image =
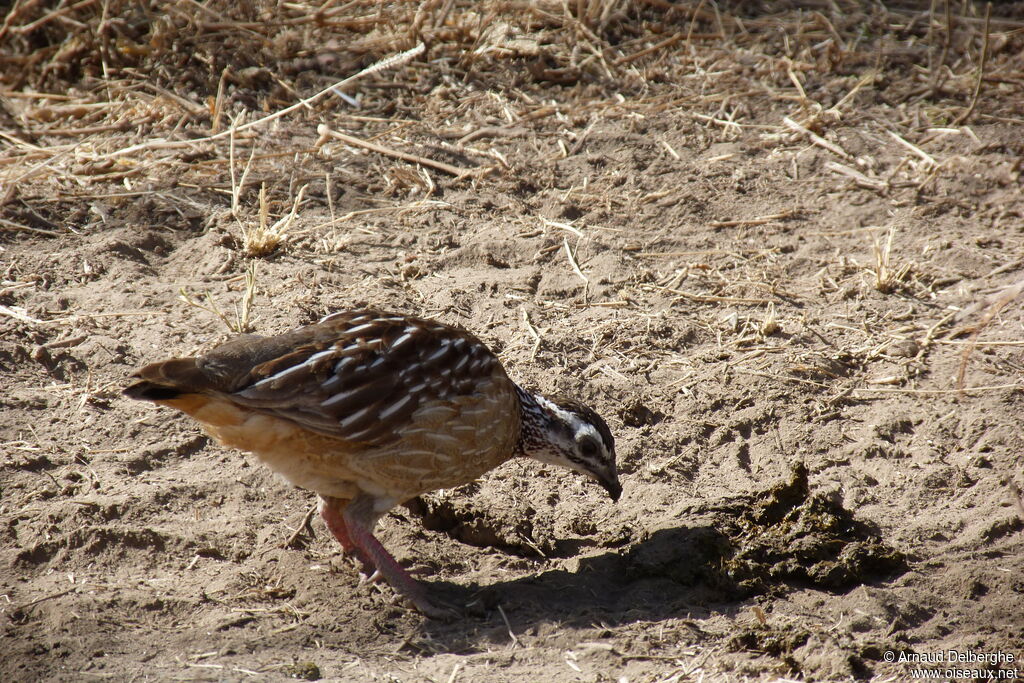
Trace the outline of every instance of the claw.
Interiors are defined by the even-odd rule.
[[[359,575],[359,585],[361,586],[367,584],[376,584],[382,577],[380,570],[374,569],[368,576],[366,572],[368,568],[367,566]]]

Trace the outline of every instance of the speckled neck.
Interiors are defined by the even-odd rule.
[[[515,449],[515,455],[523,457],[535,457],[548,451],[551,447],[550,440],[547,436],[552,426],[552,420],[557,418],[542,405],[547,401],[515,385],[519,399],[521,424],[519,439]]]

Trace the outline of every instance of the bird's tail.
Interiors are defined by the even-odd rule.
[[[186,395],[203,393],[213,389],[211,380],[198,366],[195,358],[176,358],[146,365],[131,375],[138,379],[123,390],[124,395],[133,399],[160,402],[172,400]]]

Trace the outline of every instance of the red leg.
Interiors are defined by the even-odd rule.
[[[379,515],[374,508],[374,499],[363,493],[344,508],[341,514],[348,533],[349,540],[362,552],[363,556],[371,560],[378,571],[388,582],[396,592],[408,600],[422,613],[429,617],[448,620],[458,616],[458,612],[449,606],[430,600],[424,585],[413,579],[371,533]]]
[[[342,546],[345,554],[354,555],[362,565],[362,574],[366,577],[373,579],[375,566],[367,557],[364,551],[357,545],[353,541],[342,511],[343,511],[350,501],[336,498],[330,498],[321,496],[319,506],[321,516],[328,528]]]
[[[348,502],[340,499],[321,497],[319,504],[319,512],[326,525],[342,546],[346,553],[351,553],[356,549],[351,539],[341,511]]]

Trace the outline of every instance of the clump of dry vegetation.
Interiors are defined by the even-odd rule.
[[[761,130],[765,144],[786,148],[807,143],[830,154],[822,169],[873,191],[927,197],[941,177],[955,177],[961,157],[924,150],[951,136],[971,136],[970,123],[1014,119],[1012,98],[993,96],[1020,88],[1020,20],[984,14],[972,3],[931,2],[916,8],[854,2],[743,3],[739,4],[600,1],[572,3],[352,2],[322,8],[316,4],[148,2],[58,5],[16,1],[0,29],[9,56],[3,63],[9,124],[3,138],[5,230],[52,230],[63,203],[116,187],[123,198],[201,191],[207,198],[229,195],[233,214],[254,188],[268,188],[259,215],[287,216],[300,187],[319,179],[279,172],[282,159],[332,161],[364,149],[426,169],[421,176],[383,168],[380,178],[360,178],[368,191],[432,193],[430,177],[438,172],[468,182],[517,169],[502,150],[502,138],[570,126],[578,131],[559,143],[561,155],[576,154],[596,121],[682,107],[717,140],[735,139],[747,126]],[[275,250],[284,223],[247,230],[244,251],[252,257]],[[386,68],[351,82],[364,68],[420,45],[424,50],[396,74]],[[790,114],[775,122],[747,115],[764,98],[791,102]],[[489,120],[459,128],[444,124],[471,103]],[[544,101],[551,85],[573,93],[571,104]],[[878,118],[874,103],[900,104],[896,118]],[[905,150],[896,163],[879,158],[878,148]],[[45,190],[49,202],[42,211],[24,207]],[[240,183],[235,183],[236,155],[247,160]],[[327,139],[311,145],[318,124]]]

